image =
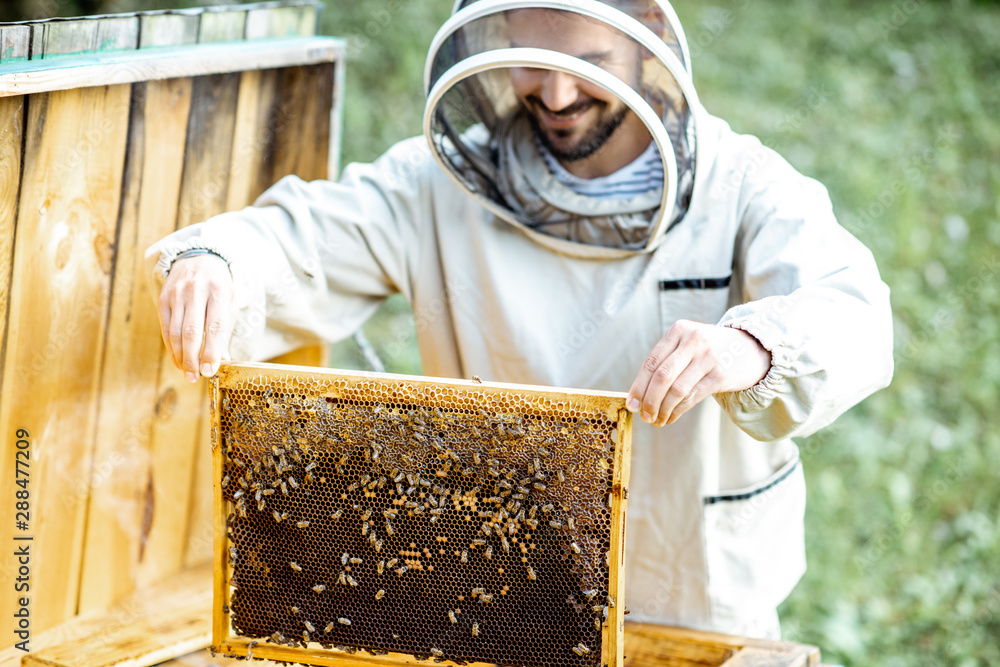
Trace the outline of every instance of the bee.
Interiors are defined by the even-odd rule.
[[[352,622],[348,619],[343,617],[339,617],[341,618],[338,618],[338,623],[343,624],[341,625],[350,626]]]
[[[309,527],[310,523],[308,520],[297,521],[296,526],[299,528],[305,528]]]
[[[604,608],[603,606],[598,604],[599,605],[596,605],[592,606],[592,611],[595,613],[600,613]]]
[[[473,622],[472,626],[471,627],[471,632],[472,636],[476,637],[479,636],[480,632],[480,628],[478,622]]]
[[[224,488],[226,488],[230,482],[230,477],[227,475],[225,475],[222,480],[221,485]]]
[[[545,484],[538,482],[536,482],[532,484],[533,488],[540,491],[544,491],[548,488]]]
[[[446,510],[443,508],[434,508],[430,510],[430,513],[434,515],[439,515],[443,514]]]
[[[431,647],[430,650],[432,654],[439,658],[444,656],[444,652],[439,649],[435,647]]]
[[[386,526],[385,524],[386,531],[389,536],[391,536],[394,534],[394,530],[390,522],[386,520]]]
[[[597,589],[590,589],[592,590],[583,591],[583,595],[588,599],[586,600],[591,600],[595,597],[597,593]]]
[[[274,518],[276,522],[280,522],[282,519],[282,515],[276,510],[272,510],[272,513]]]
[[[568,518],[567,519],[567,528],[570,530],[575,530],[575,523],[574,518],[570,517]]]
[[[402,472],[399,473],[393,476],[393,480],[396,484],[400,483],[405,476]]]
[[[314,469],[319,464],[315,461],[312,462],[305,466],[305,472],[309,472]]]
[[[331,621],[326,625],[324,629],[324,633],[328,634],[332,631],[334,627],[334,623]]]
[[[452,450],[448,450],[446,453],[447,455],[452,461],[457,462],[460,460],[459,456]]]
[[[240,498],[243,494],[243,490],[237,490],[233,495],[233,500],[236,500]],[[242,478],[239,479],[242,481]]]
[[[493,600],[493,596],[489,594],[481,594],[479,598],[480,603],[491,603]]]
[[[613,494],[609,493],[607,497],[607,505],[609,509],[613,509]]]
[[[575,542],[571,542],[570,545],[571,548],[575,554],[579,554],[581,553],[581,549],[577,543]]]
[[[486,541],[482,539],[478,538],[472,540],[472,544],[475,546],[484,546],[486,545]]]
[[[291,615],[295,615],[299,614],[300,610],[297,606],[293,606],[289,607],[289,612]]]
[[[349,554],[346,552],[344,552],[341,557],[341,559],[342,565],[346,566],[348,562],[349,558]]]
[[[465,563],[469,562],[468,561],[468,551],[464,549],[461,553],[461,555],[460,562]]]
[[[607,597],[608,606],[613,609],[615,606],[615,602],[614,598],[609,595]]]
[[[310,632],[315,632],[315,628],[310,621],[304,619],[303,623],[306,629]]]
[[[535,572],[531,566],[527,566],[527,578],[532,581],[534,581],[538,578]]]
[[[525,523],[533,530],[537,529],[539,523],[537,519],[533,519],[529,518],[525,519]]]
[[[482,383],[482,381],[478,375],[473,375],[473,381],[480,384]],[[483,412],[480,408],[479,412],[483,414]],[[485,416],[485,414],[482,415]]]
[[[360,564],[364,561],[360,558],[356,557],[353,557],[348,560],[352,564]]]
[[[481,463],[481,458],[478,452],[474,452],[473,455],[473,460],[476,465],[480,465]]]
[[[302,571],[302,567],[294,561],[290,561],[289,564],[292,570],[296,572],[300,572]]]
[[[313,590],[317,593],[321,593],[325,591],[326,590],[326,586],[322,584],[317,584],[312,587],[312,591]]]
[[[572,647],[573,652],[579,656],[583,656],[588,655],[590,651],[588,647],[582,643],[581,643],[576,646]]]
[[[342,515],[343,511],[342,509],[337,509],[331,516],[332,519],[339,519]]]
[[[385,595],[385,591],[384,589],[380,589],[375,595],[375,599],[377,600],[381,600]]]
[[[554,520],[549,522],[550,527],[554,528],[555,529],[560,529],[564,526],[563,525],[560,521],[556,520]]]
[[[366,523],[363,523],[362,527],[361,532],[363,536],[367,536],[369,532],[369,525],[366,521]]]
[[[502,536],[502,542],[504,549],[506,553],[510,553],[510,545],[505,535],[503,538]]]
[[[360,485],[358,482],[353,482],[347,487],[347,491],[352,492],[358,489]]]
[[[537,512],[538,507],[534,504],[530,509],[528,515],[529,518],[534,519],[535,516]]]
[[[542,511],[546,513],[550,513],[554,508],[554,504],[547,504],[542,506]]]
[[[371,509],[367,509],[362,516],[362,521],[367,521],[371,517],[372,511]]]
[[[233,561],[237,561],[237,551],[235,547],[236,546],[231,546],[229,550],[230,559]]]
[[[288,488],[285,482],[284,481],[280,481],[279,483],[283,494],[287,496],[289,492],[288,493]]]
[[[351,587],[355,587],[359,584],[358,583],[351,575],[346,575],[347,582],[348,582]]]
[[[492,545],[488,545],[486,550],[485,554],[484,554],[487,559],[491,561],[493,554],[493,549]]]
[[[397,558],[393,558],[388,561],[387,566],[387,567],[391,569],[392,568],[399,562]]]
[[[339,573],[338,578],[338,582],[342,585],[347,585],[346,576],[345,571],[344,573],[343,571]]]
[[[594,624],[595,630],[599,632],[601,631],[602,623],[600,619],[596,618],[594,620]]]
[[[409,568],[405,565],[404,565],[399,568],[395,570],[398,576],[402,576]]]
[[[453,625],[457,623],[457,618],[454,611],[449,609],[448,613],[448,617],[450,621]]]
[[[309,632],[303,629],[302,634],[303,642],[307,643],[311,640]]]
[[[559,469],[558,471],[557,469],[557,477],[559,482],[565,482],[565,475],[563,469]]]

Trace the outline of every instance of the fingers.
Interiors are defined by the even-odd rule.
[[[653,401],[650,394],[650,400],[646,400],[649,386],[655,374],[660,373],[659,383],[665,380],[669,369],[663,370],[663,365],[670,356],[676,349],[680,341],[680,336],[675,324],[658,342],[643,363],[628,393],[629,397],[626,406],[633,413],[641,411],[642,419],[651,424],[661,401]]]
[[[228,359],[228,345],[233,331],[234,321],[232,314],[232,295],[225,293],[221,290],[216,290],[210,293],[207,307],[205,323],[205,342],[201,357],[200,371],[203,376],[210,377],[216,373],[222,359]]]
[[[161,329],[161,335],[175,365],[184,372],[188,382],[196,382],[201,375],[214,376],[223,357],[228,358],[228,346],[235,322],[232,280],[225,262],[215,256],[203,256],[180,260],[174,264],[163,287],[158,304]]]

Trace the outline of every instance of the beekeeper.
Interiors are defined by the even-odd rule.
[[[630,392],[629,408],[641,416],[634,431],[627,541],[626,593],[632,619],[763,637],[779,635],[776,608],[804,573],[804,481],[794,437],[810,434],[889,381],[892,373],[890,300],[870,252],[836,223],[826,190],[752,137],[737,134],[701,106],[691,81],[689,52],[676,14],[665,0],[480,0],[460,3],[432,42],[426,69],[425,136],[400,142],[372,164],[348,166],[339,182],[282,179],[251,206],[178,231],[152,247],[147,255],[157,288],[164,341],[190,381],[214,374],[221,359],[262,360],[312,342],[347,338],[390,294],[402,292],[413,306],[423,369],[429,375]]]

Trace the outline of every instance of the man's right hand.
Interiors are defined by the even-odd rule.
[[[175,365],[184,372],[188,382],[197,382],[200,376],[210,377],[216,373],[222,359],[228,359],[228,348],[236,318],[233,280],[227,263],[218,256],[209,254],[177,260],[171,267],[159,298],[158,306],[162,337]]]

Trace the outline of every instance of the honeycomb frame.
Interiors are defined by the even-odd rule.
[[[270,364],[224,363],[211,382],[211,437],[213,456],[213,479],[215,562],[213,617],[213,650],[225,654],[317,665],[373,664],[378,665],[424,664],[469,665],[524,665],[528,667],[622,667],[624,616],[623,581],[625,529],[631,442],[631,414],[625,409],[626,393],[585,390],[569,390],[513,384],[433,378],[322,369]],[[306,628],[313,627],[315,631],[300,638],[277,630],[268,637],[264,626],[262,609],[268,608],[267,618],[273,618],[278,603],[254,592],[262,588],[251,570],[264,572],[268,587],[272,587],[271,575],[290,581],[302,568],[293,559],[302,560],[304,564],[321,559],[324,566],[335,566],[315,591],[329,587],[331,592],[351,591],[357,584],[347,563],[349,548],[333,545],[318,556],[297,556],[294,547],[266,563],[258,556],[269,549],[284,548],[294,541],[283,537],[278,547],[252,541],[254,520],[259,524],[265,519],[250,519],[259,507],[262,518],[273,511],[275,524],[288,531],[299,516],[279,515],[274,503],[280,503],[296,493],[326,493],[327,478],[320,472],[334,466],[345,479],[355,479],[347,489],[364,492],[366,497],[386,490],[373,479],[353,478],[354,463],[347,464],[348,473],[339,466],[335,456],[347,451],[356,453],[360,442],[350,435],[362,426],[370,426],[377,419],[384,419],[402,433],[408,428],[409,445],[420,447],[427,444],[417,433],[426,418],[431,430],[431,444],[439,451],[447,444],[447,455],[462,463],[455,466],[440,452],[435,463],[445,469],[449,480],[461,470],[475,480],[504,484],[505,477],[513,488],[497,492],[498,486],[493,486],[493,493],[506,494],[502,497],[482,498],[481,483],[470,489],[439,494],[435,477],[421,479],[419,471],[415,481],[399,471],[402,483],[393,486],[384,472],[380,479],[400,506],[418,505],[409,498],[424,498],[422,485],[433,488],[428,500],[437,505],[436,493],[443,509],[450,501],[455,515],[476,526],[474,510],[493,500],[506,520],[514,547],[521,550],[520,562],[527,563],[526,557],[547,554],[547,559],[533,569],[528,563],[520,576],[528,582],[525,589],[547,576],[548,570],[562,562],[560,585],[569,585],[570,595],[558,601],[571,611],[564,611],[565,618],[590,618],[599,642],[568,644],[558,632],[556,624],[540,623],[539,636],[519,630],[524,642],[552,646],[555,657],[549,660],[510,658],[511,636],[503,642],[485,645],[481,652],[442,650],[424,643],[422,648],[391,646],[369,640],[353,642],[329,639],[324,631],[331,636],[344,628],[335,626],[332,618],[301,619]],[[463,615],[458,603],[448,604],[447,617],[454,628],[461,627],[479,637],[479,623],[465,618],[475,618],[479,610],[494,606],[493,598],[507,595],[509,586],[499,587],[500,582],[513,576],[513,565],[509,574],[501,567],[488,577],[480,591],[489,590],[491,594],[477,593],[474,587],[465,607],[473,613]],[[382,552],[381,541],[372,539],[376,529],[382,539],[389,541],[383,530],[393,531],[392,541],[398,544],[400,528],[404,530],[402,537],[409,540],[402,525],[406,518],[434,521],[440,518],[445,525],[463,527],[458,518],[427,514],[419,507],[412,507],[401,520],[397,514],[387,515],[377,527],[375,520],[363,515],[362,528],[367,535],[368,523],[372,526],[371,542]],[[407,459],[403,445],[382,449],[382,439],[369,428],[363,447],[366,464],[376,469],[375,462],[384,451],[383,463],[393,455]],[[455,549],[455,560],[445,568],[473,567],[458,564],[473,561],[485,564],[482,535],[476,532],[477,538],[461,554]],[[433,563],[424,571],[422,561],[432,561],[441,567],[440,557],[423,546],[423,552],[403,552],[405,563],[418,569],[421,576],[432,577]],[[494,553],[492,542],[488,547],[494,558],[509,557],[510,551],[502,552],[499,546],[510,547],[506,535],[501,536],[501,524],[488,525],[491,519],[480,528],[498,545]],[[255,479],[250,468],[267,471],[269,465],[275,469],[276,476],[270,495],[261,499],[262,484],[256,480],[251,487],[244,482]],[[422,607],[398,603],[394,595],[385,595],[388,585],[376,592],[376,601],[384,598],[397,617],[406,613],[418,614]],[[297,465],[284,456],[284,448],[298,452],[293,457],[312,460],[311,464],[302,463],[295,474],[300,476],[293,489],[284,483],[284,473]],[[522,474],[519,467],[487,457],[486,451],[496,453],[499,449],[507,462],[528,460],[527,469],[535,472],[533,479],[515,479]],[[533,605],[511,605],[503,618],[512,621],[535,613]],[[550,536],[537,542],[558,546],[566,553],[556,557],[554,548],[528,549],[528,540],[545,530]],[[335,504],[343,504],[330,517],[339,517],[343,511],[361,510],[358,504],[350,506],[343,492]],[[309,512],[328,511],[332,504],[323,505],[320,498],[311,498],[305,506]],[[560,461],[576,460],[585,462],[573,465],[553,471],[544,456]],[[378,575],[403,580],[403,574],[383,573],[383,564],[394,552],[388,550],[378,566]],[[238,480],[246,491],[234,499],[240,487],[231,479],[241,466],[246,472]],[[554,597],[541,592],[533,599],[537,605],[547,604]],[[251,426],[246,410],[261,412],[260,419]],[[591,445],[559,449],[576,438]],[[587,477],[588,466],[596,460],[599,476]],[[527,597],[515,583],[510,600]],[[275,437],[276,429],[288,429],[284,444]],[[353,627],[363,627],[367,618],[354,616]],[[293,572],[277,575],[286,559]],[[504,512],[502,500],[515,503],[510,513]],[[332,571],[341,565],[339,585],[333,578]],[[428,607],[438,604],[439,599],[421,599]],[[340,431],[330,427],[341,423],[353,431]],[[293,434],[295,426],[314,429],[308,435],[305,430]],[[413,600],[413,593],[404,592],[403,603]],[[243,633],[242,627],[256,627],[259,632]],[[365,558],[365,568],[374,567],[368,553]],[[271,508],[266,510],[260,500],[272,500]],[[474,452],[458,449],[466,441]],[[304,479],[301,472],[307,464],[312,466]],[[576,526],[569,515],[569,507],[576,513]],[[570,584],[563,584],[567,572],[572,573]],[[282,606],[299,614],[299,606]],[[344,454],[339,463],[355,460]],[[543,526],[550,517],[548,525],[559,529],[548,530]],[[296,525],[305,525],[309,531],[309,521],[299,521]],[[496,536],[488,535],[488,528],[495,528]],[[450,534],[434,538],[446,542]],[[502,442],[496,431],[510,439]],[[442,619],[440,623],[446,630],[450,624]],[[303,491],[307,481],[315,486]],[[581,487],[578,477],[589,482]],[[340,623],[353,621],[338,616]],[[329,421],[346,415],[347,420]],[[254,496],[259,506],[252,508]],[[321,529],[313,518],[314,529]],[[279,585],[273,589],[290,590]],[[464,437],[458,445],[452,441]],[[368,601],[366,609],[375,607]],[[249,544],[249,557],[244,554]],[[332,482],[335,473],[328,473]],[[431,507],[425,500],[422,507]],[[395,530],[386,524],[396,524]],[[482,605],[488,597],[490,604]],[[359,565],[358,579],[362,579]]]

